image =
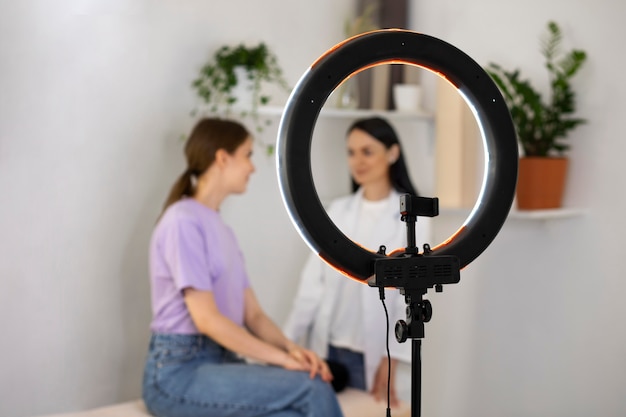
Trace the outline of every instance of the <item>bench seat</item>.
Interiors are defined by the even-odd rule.
[[[386,403],[382,402],[377,402],[366,392],[354,389],[346,389],[338,395],[339,402],[345,417],[385,417],[386,407]],[[39,417],[152,417],[147,411],[141,399],[112,405],[84,411],[61,414],[57,414]],[[410,405],[405,403],[396,408],[392,408],[391,413],[392,417],[410,417]]]

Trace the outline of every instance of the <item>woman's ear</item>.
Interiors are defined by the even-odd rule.
[[[215,163],[218,167],[222,167],[225,166],[230,156],[228,152],[225,149],[221,148],[216,151],[215,158]]]
[[[400,155],[400,148],[398,144],[393,144],[387,151],[388,155],[388,159],[390,164],[394,164],[398,159]]]

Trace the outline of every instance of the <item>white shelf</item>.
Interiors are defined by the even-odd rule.
[[[416,112],[406,112],[387,110],[357,109],[343,109],[339,108],[323,107],[319,115],[323,117],[340,118],[357,118],[368,117],[376,115],[381,115],[393,119],[417,119],[434,120],[434,114],[425,110],[423,110]],[[284,110],[284,107],[276,106],[265,106],[259,108],[258,113],[265,116],[281,116]]]
[[[509,214],[509,218],[517,219],[540,220],[558,219],[575,217],[584,215],[585,213],[584,209],[572,208],[561,208],[557,209],[531,210],[520,210],[514,209]]]
[[[509,212],[508,219],[525,220],[542,220],[561,219],[575,217],[584,215],[587,212],[583,209],[575,208],[561,208],[557,209],[531,210],[521,210],[513,209]],[[461,208],[440,208],[440,216],[452,215],[468,217],[469,216],[471,209]]]

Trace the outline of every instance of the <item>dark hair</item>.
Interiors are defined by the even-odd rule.
[[[238,122],[224,119],[206,118],[199,121],[193,129],[186,143],[184,151],[188,167],[173,185],[164,205],[164,211],[172,204],[179,200],[184,196],[191,196],[196,191],[191,177],[199,177],[211,166],[215,159],[216,153],[219,149],[224,149],[231,155],[250,135],[247,129]]]
[[[400,193],[408,193],[417,196],[418,194],[410,179],[404,158],[402,148],[397,135],[392,126],[384,119],[380,117],[374,117],[355,121],[348,129],[348,134],[356,129],[364,131],[379,141],[388,149],[394,144],[399,147],[399,152],[397,160],[389,166],[389,175],[393,188]],[[352,191],[355,192],[359,187],[352,177]]]

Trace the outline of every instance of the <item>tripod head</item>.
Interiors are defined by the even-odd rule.
[[[424,338],[424,323],[429,321],[432,315],[432,307],[429,301],[422,299],[428,289],[434,287],[437,292],[441,292],[444,284],[458,283],[460,279],[460,260],[454,255],[435,255],[426,242],[423,247],[423,252],[419,254],[416,242],[415,225],[419,216],[434,217],[439,214],[438,198],[417,197],[404,193],[400,198],[400,208],[401,220],[405,222],[407,227],[407,246],[404,251],[396,255],[377,259],[374,264],[375,274],[368,281],[368,285],[382,288],[387,287],[398,288],[404,296],[407,304],[406,321],[398,320],[395,330],[397,342],[404,342],[408,338]],[[384,254],[384,246],[381,246],[380,254]]]

